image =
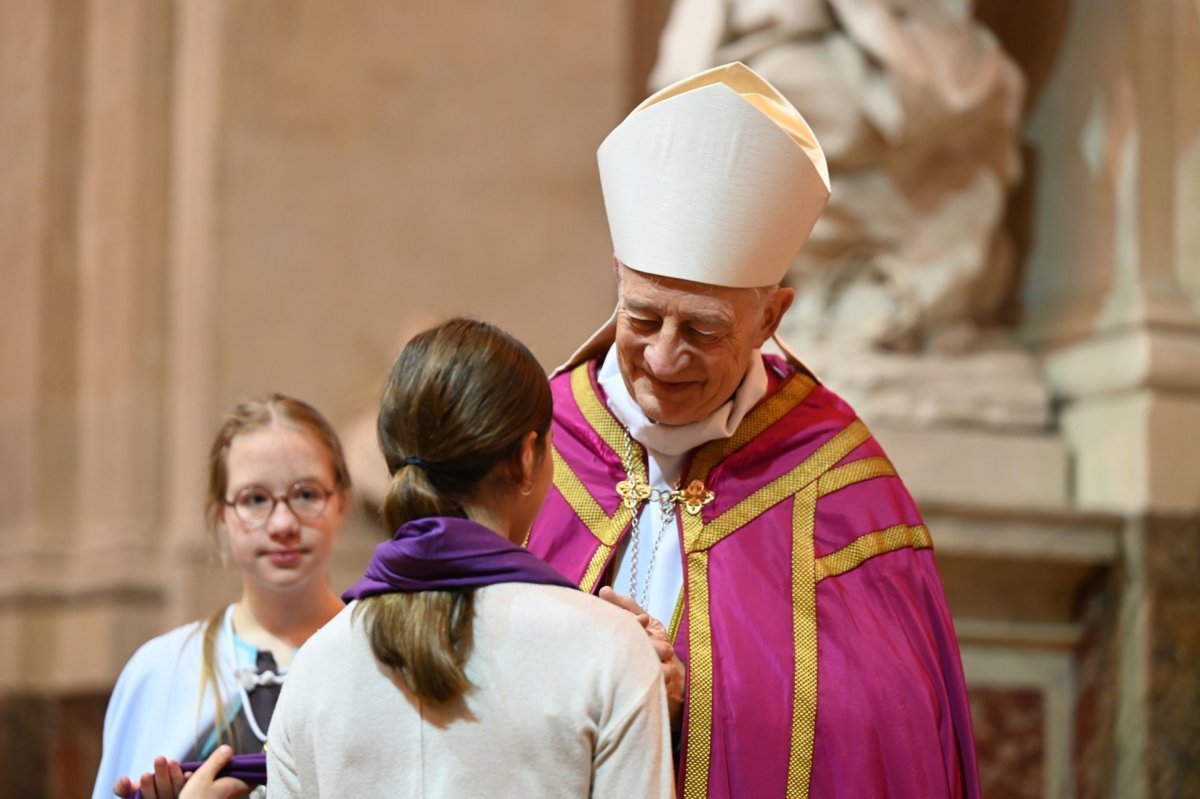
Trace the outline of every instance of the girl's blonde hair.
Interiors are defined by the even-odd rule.
[[[208,485],[206,494],[205,515],[209,531],[218,547],[219,526],[228,488],[228,453],[233,441],[240,435],[273,426],[288,426],[311,434],[326,450],[334,476],[334,490],[344,496],[351,489],[351,479],[340,440],[329,421],[312,406],[300,400],[278,393],[246,399],[236,405],[224,419],[210,448]],[[222,630],[226,609],[221,607],[203,622],[200,702],[207,690],[212,690],[215,707],[214,727],[218,742],[237,746],[220,690],[216,660],[217,637]]]

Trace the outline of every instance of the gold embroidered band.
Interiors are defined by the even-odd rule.
[[[835,577],[855,569],[871,558],[904,548],[920,549],[932,547],[932,540],[928,530],[924,525],[895,525],[885,529],[865,534],[857,538],[849,544],[816,560],[815,573],[817,582],[830,577]]]
[[[803,402],[817,384],[807,375],[797,373],[792,376],[785,385],[769,398],[751,411],[738,426],[733,435],[725,439],[719,439],[702,446],[695,456],[689,469],[688,482],[699,480],[706,483],[709,474],[716,465],[748,443]]]
[[[818,638],[814,570],[814,545],[817,486],[811,482],[795,496],[793,508],[792,579],[794,670],[794,694],[786,795],[790,799],[808,799],[811,775],[817,706],[818,654]]]
[[[689,647],[687,721],[688,725],[685,751],[683,796],[687,799],[706,799],[712,742],[713,696],[713,670],[711,628],[709,623],[708,552],[701,551],[687,554],[687,577],[689,613]]]
[[[860,420],[855,420],[823,445],[800,464],[755,492],[723,513],[711,522],[697,527],[690,527],[685,523],[685,547],[688,552],[710,548],[727,536],[813,481],[870,437],[870,433]]]
[[[885,476],[896,476],[895,469],[887,458],[876,456],[861,459],[836,467],[821,475],[818,481],[819,496],[826,496],[850,485]]]
[[[600,544],[590,560],[579,586],[583,590],[590,592],[594,589],[622,531],[632,518],[632,511],[620,504],[611,517],[602,509],[556,448],[552,447],[555,485],[579,518]]]

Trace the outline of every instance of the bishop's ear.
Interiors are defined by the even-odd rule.
[[[762,322],[760,346],[775,334],[782,320],[783,316],[795,300],[795,291],[792,287],[780,286],[769,290],[769,294],[764,300],[762,314]]]

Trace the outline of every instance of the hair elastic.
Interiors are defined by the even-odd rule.
[[[426,460],[418,456],[411,455],[404,458],[400,461],[401,466],[416,466],[428,472],[430,468],[430,463]]]

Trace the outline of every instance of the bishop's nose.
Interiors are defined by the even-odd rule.
[[[678,336],[661,333],[643,350],[643,358],[647,368],[655,378],[666,381],[672,380],[679,376],[687,364],[686,352]]]

